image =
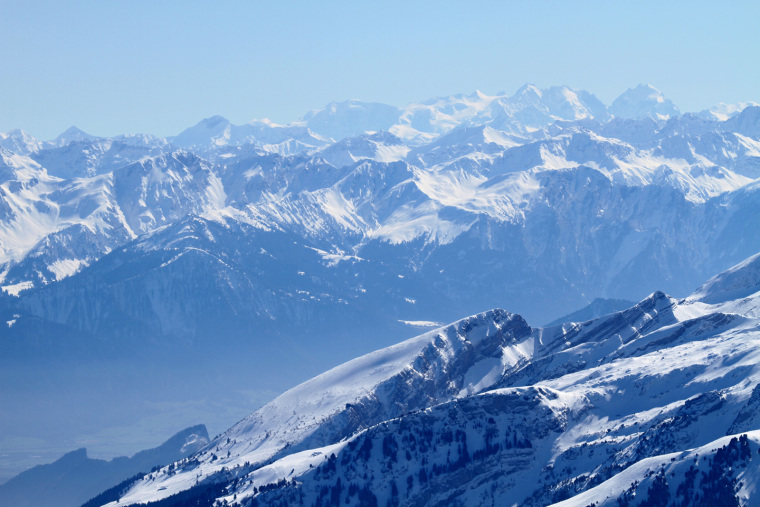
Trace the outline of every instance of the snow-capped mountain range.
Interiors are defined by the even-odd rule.
[[[528,84],[512,96],[475,94],[437,99],[399,109],[379,104],[350,101],[316,110],[288,127],[261,120],[237,127],[222,117],[210,117],[173,138],[161,139],[145,135],[96,138],[73,127],[51,142],[40,142],[17,130],[2,135],[2,214],[0,218],[0,262],[4,292],[16,295],[71,276],[118,248],[193,216],[219,223],[243,224],[257,229],[294,232],[311,243],[325,243],[331,251],[362,257],[362,251],[420,242],[426,255],[471,236],[491,243],[482,250],[499,250],[506,233],[484,233],[482,229],[525,227],[548,218],[554,228],[564,229],[558,218],[536,217],[542,207],[555,211],[566,201],[564,185],[582,187],[594,177],[593,192],[601,185],[613,193],[630,192],[622,201],[642,200],[641,193],[668,193],[654,198],[704,214],[749,190],[760,173],[759,110],[750,105],[724,121],[681,113],[653,87],[641,85],[624,93],[608,108],[588,92],[559,87],[542,90]],[[614,210],[613,203],[595,202],[591,223],[578,223],[578,228],[630,225],[637,233],[624,232],[604,255],[630,257],[589,271],[612,282],[638,253],[622,246],[626,243],[649,243],[653,228],[631,223],[648,219],[631,216],[638,204],[624,203],[633,210]],[[595,296],[627,296],[599,279],[572,295],[589,301]],[[663,274],[681,293],[716,267],[696,265],[697,272],[680,285],[676,275]],[[578,231],[566,242],[554,246],[565,251],[579,248]],[[545,253],[526,245],[528,263]],[[554,315],[523,307],[522,312],[544,318]],[[560,306],[563,311],[579,307],[574,303]],[[417,271],[426,263],[417,259]],[[519,239],[524,244],[538,239]]]
[[[348,362],[289,390],[227,430],[194,455],[146,475],[127,488],[110,506],[165,500],[161,505],[184,505],[197,498],[214,499],[223,505],[488,505],[756,505],[760,496],[757,486],[760,441],[760,253],[708,281],[686,299],[677,299],[656,291],[631,308],[591,320],[543,328],[530,326],[521,316],[502,310],[490,310]]]
[[[543,324],[600,298],[640,300],[657,287],[680,298],[703,280],[760,250],[760,117],[757,104],[724,105],[695,114],[683,114],[655,88],[644,84],[625,92],[608,107],[589,92],[562,87],[542,89],[527,84],[514,94],[473,94],[438,98],[400,108],[355,100],[330,104],[286,126],[263,120],[239,126],[213,116],[168,139],[141,134],[102,138],[71,128],[52,141],[40,141],[18,130],[0,135],[0,380],[7,410],[0,418],[0,432],[25,443],[39,436],[42,416],[25,405],[26,395],[49,396],[52,405],[67,399],[69,423],[53,425],[75,443],[74,422],[90,419],[100,401],[67,398],[61,393],[97,393],[95,370],[114,373],[103,389],[145,400],[161,392],[152,386],[181,386],[188,400],[210,402],[227,385],[256,385],[255,402],[339,363],[462,316],[498,306]],[[204,408],[184,422],[227,425],[249,411],[237,404],[235,413],[215,422],[208,418],[219,412]],[[93,364],[71,376],[73,364]],[[103,424],[124,424],[122,413]],[[130,418],[156,408],[130,410]]]

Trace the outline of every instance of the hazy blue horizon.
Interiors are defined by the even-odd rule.
[[[760,101],[756,48],[760,46],[760,36],[753,25],[760,12],[760,5],[753,2],[714,3],[702,2],[638,3],[588,2],[480,2],[473,4],[450,2],[385,2],[381,4],[349,2],[278,4],[233,1],[214,6],[195,1],[152,3],[141,0],[94,3],[76,2],[62,4],[50,1],[4,2],[4,26],[0,36],[0,132],[19,127],[41,139],[51,139],[73,124],[94,135],[146,132],[163,136],[174,135],[205,117],[219,114],[238,124],[258,118],[285,124],[326,103],[354,98],[400,106],[434,97],[480,90],[487,94],[512,93],[528,81],[542,87],[561,85],[588,90],[608,104],[627,89],[643,82],[656,86],[683,111],[698,111],[722,102]]]

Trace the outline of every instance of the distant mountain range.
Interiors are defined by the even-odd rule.
[[[178,433],[158,447],[140,452],[131,457],[121,457],[108,461],[89,458],[85,448],[70,452],[51,464],[37,466],[22,473],[0,486],[0,504],[17,507],[30,507],[46,505],[62,507],[77,507],[106,489],[140,473],[147,474],[152,470],[192,455],[206,446],[210,440],[204,425],[198,425],[186,429]]]
[[[0,134],[0,391],[3,401],[0,429],[14,455],[33,465],[44,449],[76,448],[84,440],[110,445],[103,428],[160,426],[168,434],[199,419],[224,428],[287,387],[352,358],[464,316],[498,306],[543,324],[582,308],[598,298],[637,301],[657,288],[681,298],[705,279],[760,251],[760,108],[755,104],[723,105],[695,114],[683,114],[653,86],[639,85],[606,106],[589,92],[562,87],[542,89],[527,84],[513,95],[479,93],[438,98],[400,108],[355,100],[330,104],[286,126],[262,120],[235,126],[222,117],[208,118],[169,139],[141,134],[102,138],[71,128],[52,141],[40,141],[19,130]],[[126,454],[143,448],[135,437],[114,452]],[[22,470],[0,459],[1,480]],[[177,420],[190,405],[194,411],[190,420]]]

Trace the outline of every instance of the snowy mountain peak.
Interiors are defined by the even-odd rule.
[[[212,129],[217,128],[220,126],[226,126],[230,124],[229,120],[223,116],[219,115],[214,115],[200,121],[197,125],[201,125],[208,129]]]
[[[262,118],[260,119],[254,119],[249,122],[248,125],[259,127],[269,127],[280,128],[285,126],[276,123],[272,121],[268,118]]]
[[[760,140],[760,106],[754,105],[745,108],[738,114],[728,119],[724,124],[724,128],[729,131],[734,132]]]
[[[367,131],[373,131],[388,130],[398,122],[400,112],[399,108],[380,103],[368,102],[352,99],[341,102],[332,102],[320,109],[312,110],[304,116],[301,123],[317,134],[337,140],[362,134]]]
[[[697,114],[703,118],[721,121],[725,121],[735,116],[748,107],[755,106],[760,106],[758,102],[742,102],[733,104],[719,103],[706,110],[701,111]]]
[[[605,105],[591,93],[562,86],[555,86],[542,90],[531,84],[526,84],[511,96],[497,96],[475,117],[469,123],[473,125],[481,125],[486,124],[501,131],[530,135],[558,121],[575,121],[587,119],[594,119],[601,122],[608,120],[610,116]]]
[[[42,149],[43,144],[38,140],[21,129],[14,129],[4,133],[0,133],[0,147],[20,155],[29,155]]]
[[[649,84],[640,84],[634,88],[629,89],[618,97],[610,106],[609,111],[615,116],[621,118],[629,118],[636,119],[649,117],[664,120],[674,116],[680,115],[680,110],[669,100],[665,98],[661,91]]]
[[[224,116],[216,115],[202,120],[195,125],[186,129],[172,139],[173,145],[183,147],[205,146],[218,140],[225,137],[225,132],[229,138],[230,123]]]
[[[71,126],[53,140],[53,144],[60,146],[64,146],[69,144],[72,142],[87,142],[99,139],[100,138],[87,133],[75,126]]]
[[[531,83],[527,83],[516,91],[513,97],[515,98],[532,99],[540,99],[543,94],[541,90],[535,85]]]
[[[475,90],[470,96],[471,99],[481,101],[484,100],[492,99],[495,98],[484,93],[479,90]]]
[[[625,96],[642,100],[650,100],[659,103],[664,103],[666,99],[660,90],[650,84],[643,84],[641,83],[633,88],[629,89],[620,97]]]

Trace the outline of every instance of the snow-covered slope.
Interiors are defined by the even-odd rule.
[[[601,484],[577,496],[553,505],[557,507],[584,507],[589,505],[604,506],[659,505],[756,505],[760,499],[760,492],[757,488],[757,479],[760,474],[760,461],[757,457],[760,453],[760,434],[755,430],[738,435],[725,436],[700,447],[651,457],[640,461]]]
[[[119,505],[165,499],[184,492],[186,500],[214,485],[218,498],[234,505],[364,504],[369,501],[399,505],[488,505],[512,501],[524,505],[545,505],[580,495],[566,505],[587,505],[593,501],[617,502],[643,495],[694,498],[736,498],[742,506],[755,504],[760,423],[756,413],[760,389],[760,280],[754,275],[755,257],[714,278],[691,297],[680,301],[657,291],[629,309],[582,323],[568,323],[546,328],[531,328],[520,316],[500,310],[486,312],[348,362],[286,392],[213,440],[197,454],[139,480],[121,497]],[[743,279],[742,299],[708,303],[703,296],[730,280]],[[741,473],[726,475],[725,464],[733,464]],[[697,471],[707,473],[694,482]]]

